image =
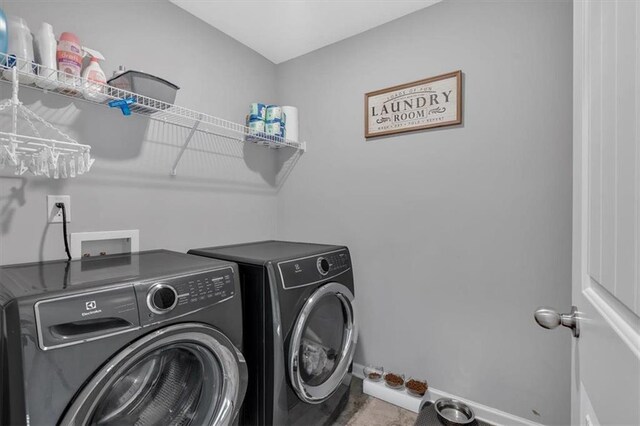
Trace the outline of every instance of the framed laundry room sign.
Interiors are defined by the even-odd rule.
[[[462,89],[461,85],[462,73],[460,70],[425,79],[370,92],[365,94],[365,137],[370,138],[380,136],[459,124],[462,122]]]

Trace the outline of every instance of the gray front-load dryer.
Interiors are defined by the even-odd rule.
[[[0,376],[1,402],[0,423],[8,425],[223,425],[236,423],[247,385],[247,369],[242,353],[242,318],[240,290],[236,264],[160,250],[133,254],[8,266],[0,268],[0,307],[3,332],[0,341],[2,368]]]
[[[354,304],[354,282],[350,251],[344,246],[278,241],[266,241],[230,246],[193,249],[189,253],[238,263],[244,307],[244,351],[249,369],[249,385],[242,412],[242,424],[247,425],[287,425],[316,426],[333,424],[348,401],[353,358],[357,340],[357,317]]]

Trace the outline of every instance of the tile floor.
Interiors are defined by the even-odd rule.
[[[353,377],[350,395],[349,402],[340,416],[335,423],[336,426],[414,426],[417,417],[417,414],[386,402],[369,396],[362,393],[362,380]]]

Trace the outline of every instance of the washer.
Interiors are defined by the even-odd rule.
[[[245,334],[244,344],[250,379],[241,422],[248,425],[315,425],[332,423],[346,404],[350,387],[352,362],[357,340],[356,315],[354,305],[354,285],[350,254],[347,247],[327,245],[273,241],[213,248],[193,249],[189,253],[238,263],[242,287]]]
[[[125,424],[182,425],[227,425],[236,422],[247,385],[247,367],[242,354],[242,320],[240,291],[236,264],[161,250],[132,254],[8,266],[0,268],[0,304],[3,333],[0,345],[3,366],[0,381],[2,392],[0,424],[121,425]]]

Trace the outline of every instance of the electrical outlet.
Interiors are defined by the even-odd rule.
[[[48,223],[62,223],[63,219],[62,210],[55,205],[58,203],[64,203],[65,207],[67,223],[71,223],[71,211],[70,196],[66,195],[47,195],[47,219]]]

